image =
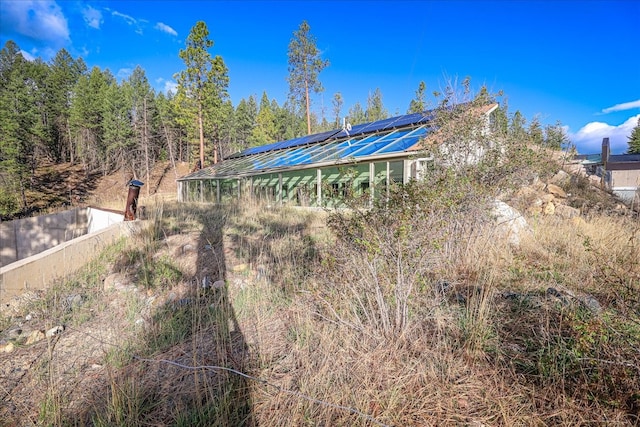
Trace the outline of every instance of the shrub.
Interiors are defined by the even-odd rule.
[[[489,197],[485,191],[468,179],[457,177],[452,173],[431,176],[426,182],[411,181],[408,185],[392,187],[388,199],[378,201],[371,210],[338,211],[332,214],[328,222],[338,239],[331,258],[338,264],[339,277],[331,277],[338,282],[331,284],[330,292],[341,295],[334,308],[334,314],[348,323],[362,329],[369,329],[373,334],[388,337],[401,335],[408,327],[411,315],[411,301],[419,296],[437,299],[437,290],[434,284],[441,278],[451,275],[489,217]]]

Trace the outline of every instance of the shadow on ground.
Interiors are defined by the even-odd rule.
[[[249,351],[227,293],[223,232],[229,208],[195,207],[189,210],[191,225],[177,223],[173,228],[174,234],[190,228],[201,228],[196,248],[189,247],[189,251],[197,251],[197,267],[194,277],[182,279],[190,283],[185,293],[172,295],[165,303],[156,307],[134,349],[120,349],[107,354],[108,371],[102,386],[92,391],[87,408],[74,421],[82,425],[166,425],[189,426],[256,426],[252,412],[252,406],[247,379],[237,372],[248,372]],[[166,233],[151,226],[150,233]],[[161,239],[150,239],[157,245],[162,245]]]

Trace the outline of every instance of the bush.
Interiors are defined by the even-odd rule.
[[[337,263],[339,272],[329,290],[343,297],[335,299],[334,314],[348,323],[378,336],[390,337],[402,334],[409,325],[413,300],[437,299],[438,290],[435,285],[440,278],[450,276],[464,258],[465,253],[489,218],[489,196],[483,189],[467,179],[457,177],[452,173],[445,173],[422,182],[412,181],[408,185],[392,187],[389,198],[378,201],[372,209],[334,212],[327,223],[339,239],[332,253],[332,262]]]
[[[8,192],[4,189],[0,187],[0,217],[6,218],[10,218],[19,211],[19,204],[16,195]]]

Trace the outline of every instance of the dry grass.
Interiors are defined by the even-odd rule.
[[[139,290],[133,294],[107,293],[100,286],[107,272],[84,273],[96,282],[83,288],[96,305],[69,312],[58,308],[69,282],[42,302],[55,319],[41,319],[51,325],[62,320],[75,328],[77,340],[90,340],[91,325],[119,306],[113,327],[124,332],[104,346],[98,369],[75,368],[78,379],[70,381],[70,371],[51,363],[68,336],[61,334],[55,346],[41,346],[39,377],[33,368],[11,392],[25,396],[30,387],[45,387],[27,404],[2,413],[7,425],[181,425],[185,426],[402,425],[534,426],[543,425],[636,425],[640,408],[640,249],[638,220],[595,215],[579,222],[530,217],[533,234],[516,249],[496,235],[479,202],[477,214],[435,209],[418,220],[413,210],[405,217],[373,218],[344,215],[327,227],[326,212],[268,208],[248,203],[227,207],[163,204],[150,207],[150,226],[104,262],[113,271],[126,275]],[[602,309],[593,312],[584,302],[587,295],[597,300]],[[11,362],[12,355],[0,356],[0,366]],[[224,279],[222,288],[201,287]],[[13,396],[5,395],[2,402],[12,402]],[[14,354],[30,351],[25,345]],[[83,392],[71,392],[71,383]],[[561,296],[547,292],[554,287]]]

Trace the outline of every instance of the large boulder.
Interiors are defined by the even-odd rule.
[[[564,199],[568,197],[566,193],[562,188],[557,185],[553,184],[547,184],[546,189],[547,193],[554,195],[555,197]]]
[[[565,205],[560,204],[555,207],[555,214],[560,217],[564,219],[569,219],[580,216],[580,212],[578,209]]]
[[[563,185],[569,183],[571,179],[571,175],[565,171],[563,170],[559,170],[549,181],[550,184]]]
[[[499,200],[495,200],[492,212],[495,219],[498,230],[501,234],[507,237],[509,243],[514,246],[519,246],[521,239],[525,234],[529,234],[532,232],[526,220],[518,210]]]

